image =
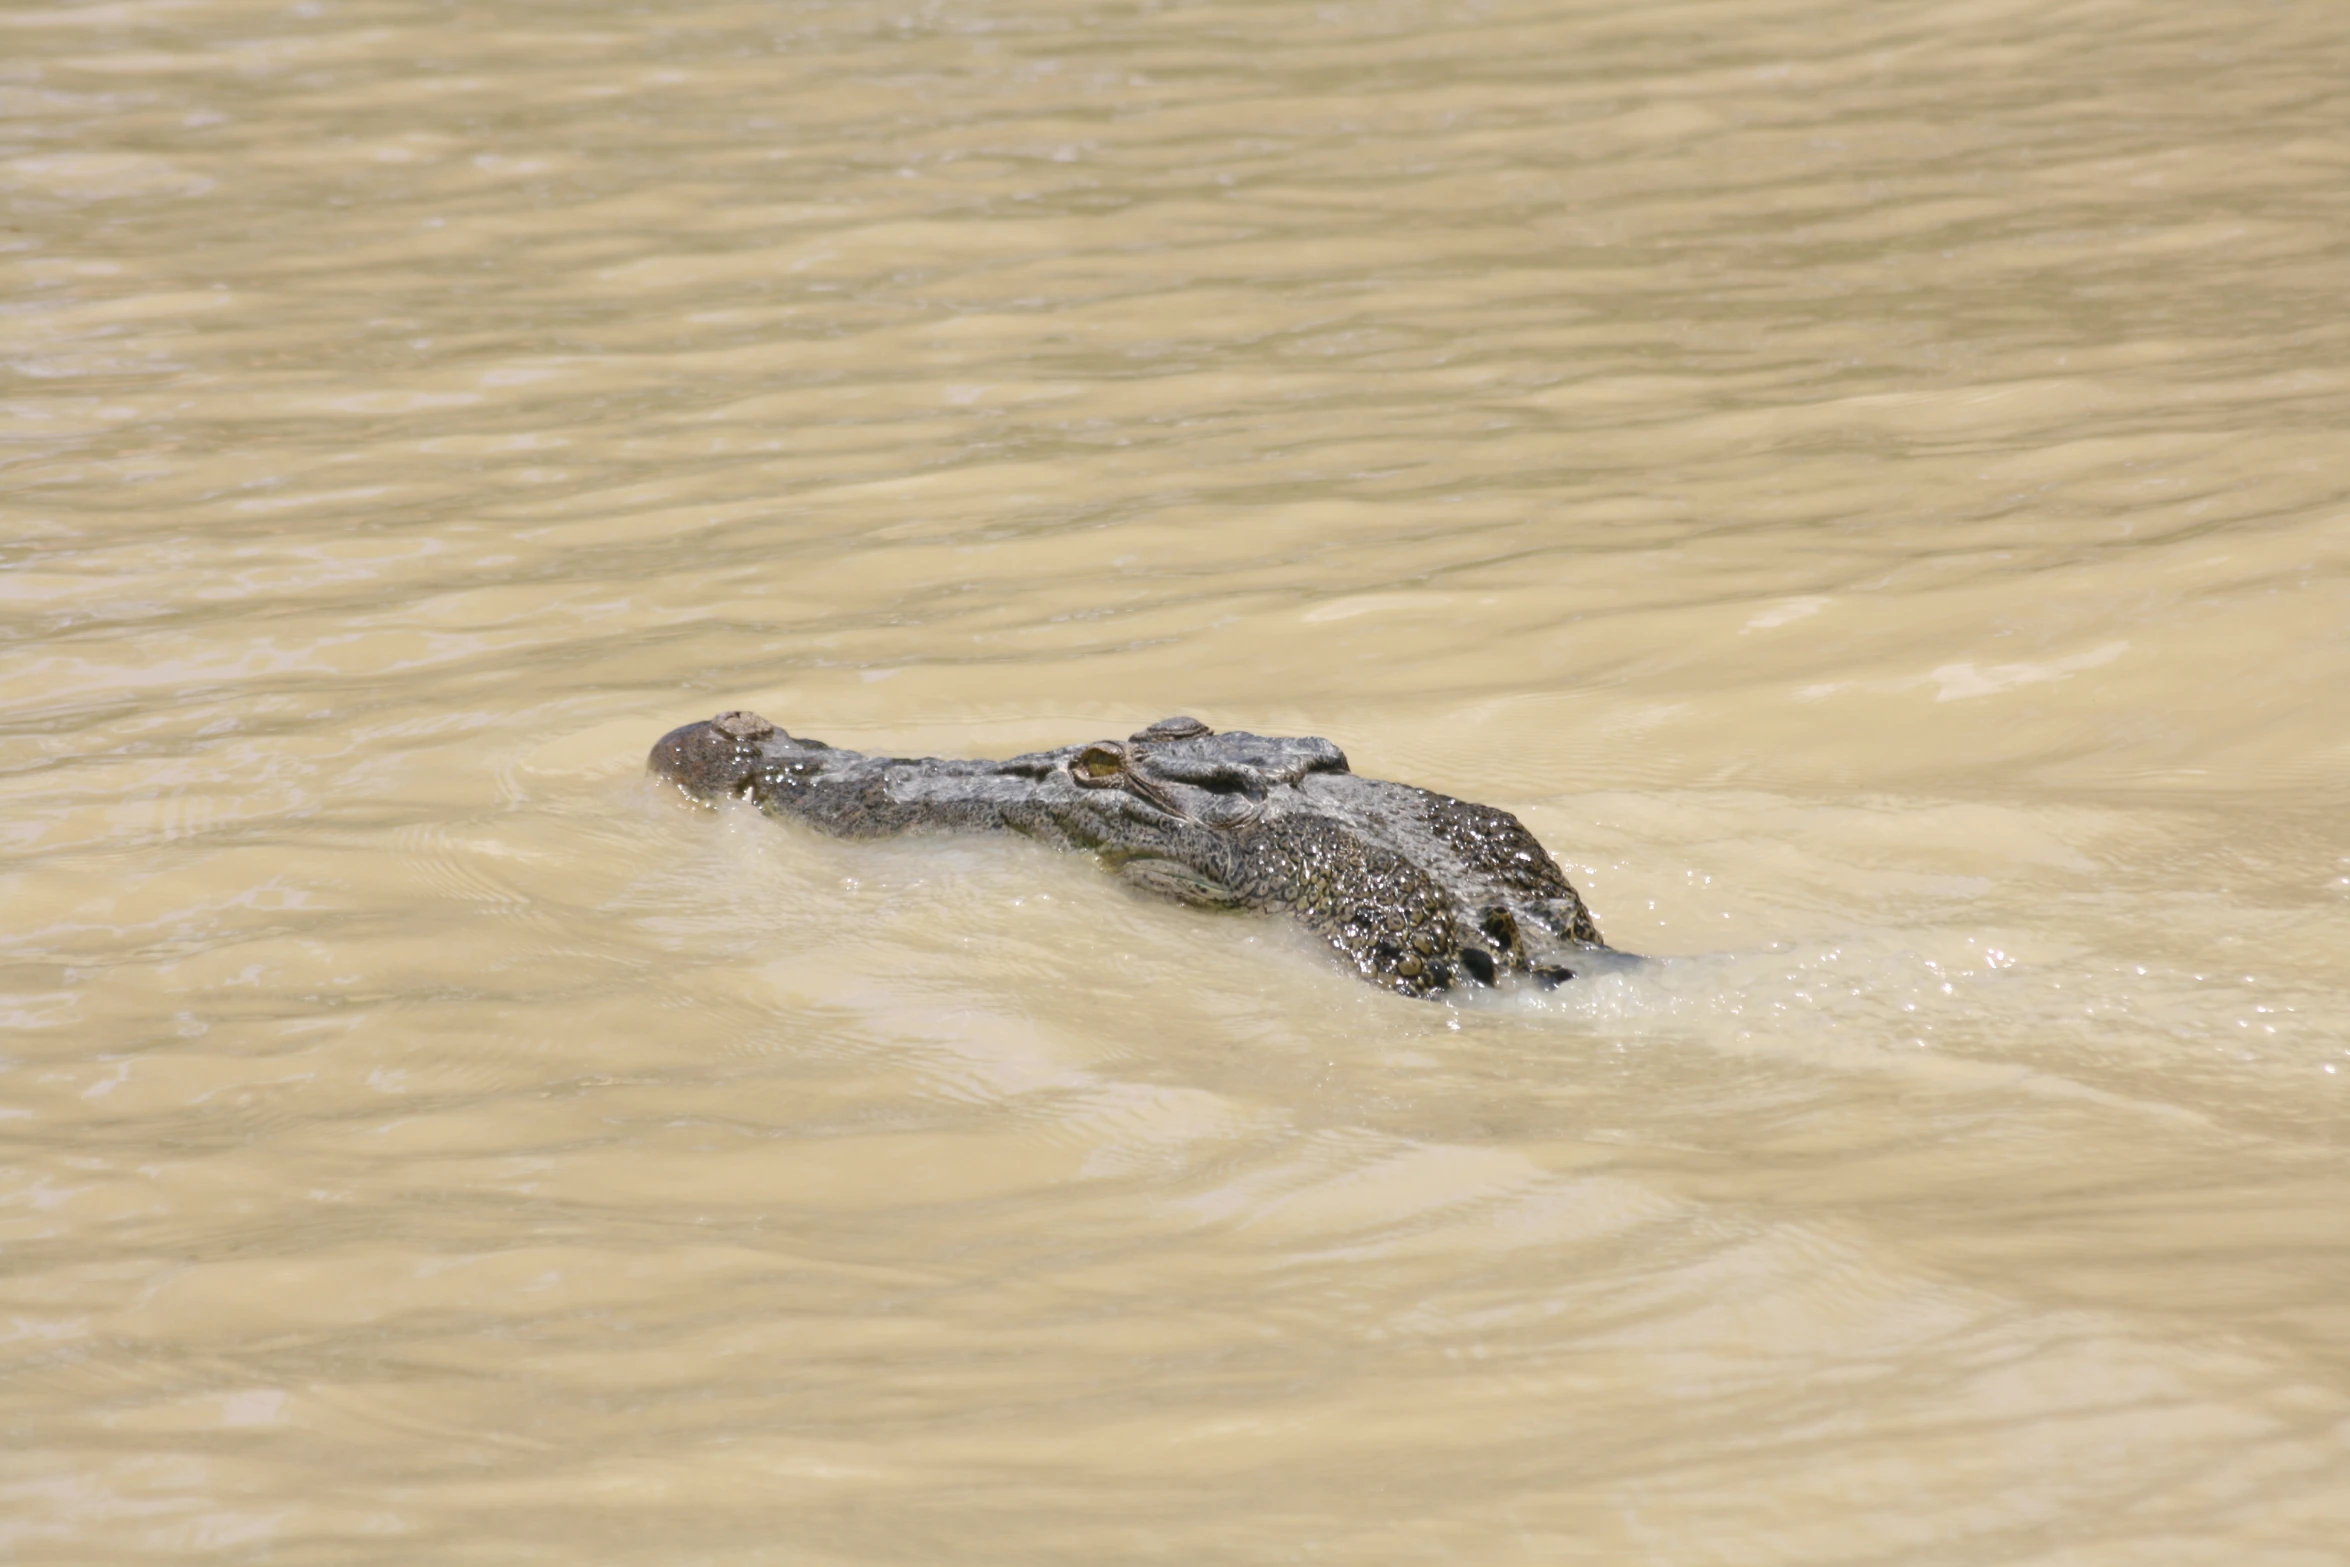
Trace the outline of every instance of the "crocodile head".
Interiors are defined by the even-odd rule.
[[[1327,739],[1215,732],[1195,718],[1168,718],[1130,735],[995,761],[882,758],[795,737],[754,714],[733,711],[662,737],[649,766],[701,801],[739,796],[837,835],[854,837],[927,830],[1013,831],[1065,849],[1089,851],[1133,886],[1195,905],[1286,914],[1323,938],[1365,977],[1411,995],[1429,995],[1457,985],[1556,984],[1605,947],[1588,913],[1553,859],[1512,814],[1433,792],[1353,775],[1341,749]]]

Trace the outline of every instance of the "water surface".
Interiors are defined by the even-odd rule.
[[[2330,1563],[2350,1535],[2350,704],[2349,18],[2333,5],[1851,4],[434,5],[135,1],[0,13],[0,1391],[0,1549],[23,1561],[624,1562]],[[1611,939],[1659,961],[1526,1003],[1414,1004],[1355,983],[1277,925],[1139,902],[1084,863],[1015,843],[842,844],[662,795],[639,772],[658,733],[733,706],[863,749],[978,756],[1124,734],[1163,715],[1337,739],[1357,767],[1516,810],[1555,849]]]

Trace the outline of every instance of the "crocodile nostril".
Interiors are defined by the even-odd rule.
[[[1459,956],[1462,965],[1476,981],[1487,986],[1495,985],[1497,972],[1493,957],[1481,949],[1473,947],[1465,947],[1460,950]]]
[[[1554,989],[1565,982],[1574,978],[1574,971],[1569,968],[1552,966],[1537,968],[1531,971],[1533,979],[1544,990]]]
[[[754,742],[768,738],[777,733],[777,726],[756,713],[745,710],[730,710],[715,716],[710,726],[734,741]]]

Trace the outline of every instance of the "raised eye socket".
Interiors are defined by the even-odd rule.
[[[1096,781],[1114,778],[1125,769],[1123,751],[1111,745],[1096,745],[1085,748],[1070,764],[1072,772],[1080,781]]]

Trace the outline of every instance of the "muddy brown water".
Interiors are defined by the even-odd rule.
[[[2350,1547],[2350,317],[2350,12],[2108,3],[455,5],[29,2],[0,13],[0,1554],[25,1562],[973,1562],[2336,1563]],[[1083,863],[1007,842],[844,844],[664,797],[638,771],[658,733],[734,705],[860,748],[974,756],[1122,734],[1164,714],[1337,739],[1359,768],[1514,809],[1555,849],[1613,940],[1659,961],[1535,1001],[1416,1005],[1351,981],[1278,926],[1139,902]]]

